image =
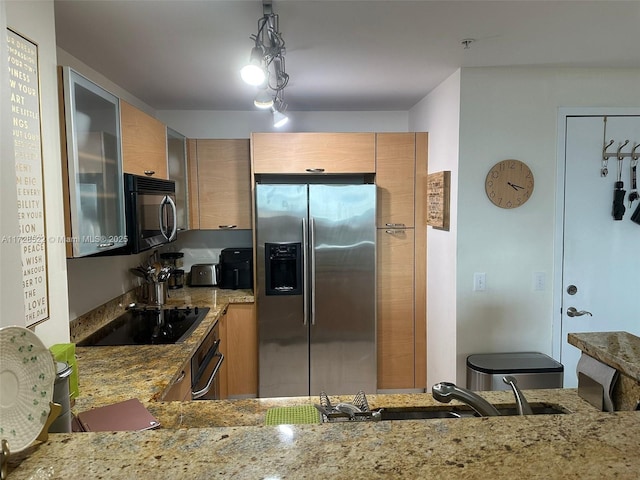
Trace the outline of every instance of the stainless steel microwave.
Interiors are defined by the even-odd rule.
[[[175,241],[177,237],[177,214],[175,200],[175,181],[128,174],[124,174],[125,208],[127,239],[127,253],[139,253]]]

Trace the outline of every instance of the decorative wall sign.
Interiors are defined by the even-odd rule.
[[[27,326],[49,319],[49,309],[47,265],[47,243],[44,201],[40,105],[38,56],[38,48],[36,44],[7,28],[9,84],[9,91],[11,98],[11,117],[17,192],[17,213],[19,221],[19,234],[14,238],[3,238],[3,242],[15,242],[20,244],[22,265],[22,280],[24,295],[25,320]]]
[[[442,171],[427,175],[427,224],[434,228],[449,231],[450,211],[450,171]]]

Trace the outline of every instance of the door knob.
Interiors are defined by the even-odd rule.
[[[570,317],[576,317],[586,315],[592,316],[592,313],[588,311],[582,310],[578,311],[575,307],[568,307],[567,311],[567,315]]]

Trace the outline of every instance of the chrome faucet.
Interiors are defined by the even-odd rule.
[[[455,384],[447,382],[440,382],[432,386],[432,395],[438,402],[448,403],[453,399],[459,400],[472,408],[481,416],[499,416],[500,414],[496,408],[486,400],[477,394],[469,390],[455,386]]]
[[[508,385],[510,385],[513,391],[515,398],[517,409],[518,415],[532,415],[533,412],[528,402],[523,394],[517,386],[517,381],[515,377],[507,375],[503,377],[503,382]]]

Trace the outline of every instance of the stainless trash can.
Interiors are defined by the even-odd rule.
[[[474,354],[467,357],[467,388],[473,391],[502,390],[510,390],[511,387],[502,381],[503,376],[510,375],[516,378],[519,389],[539,389],[562,388],[563,384],[563,375],[564,369],[563,365],[547,355],[536,352],[513,352],[508,353]]]

